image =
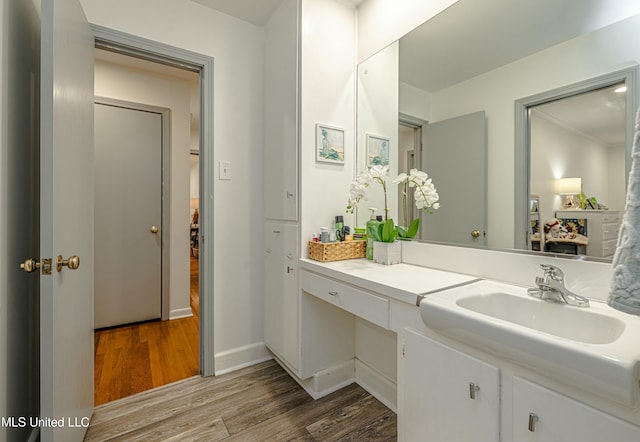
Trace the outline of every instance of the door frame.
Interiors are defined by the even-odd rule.
[[[514,185],[514,248],[522,250],[529,250],[529,205],[531,192],[530,187],[530,113],[529,108],[560,99],[589,92],[622,82],[627,86],[626,109],[626,175],[627,179],[630,172],[634,122],[634,117],[638,106],[640,86],[640,67],[637,63],[629,67],[557,88],[519,99],[515,101],[515,162]]]
[[[214,252],[213,242],[214,238],[214,155],[213,128],[213,91],[214,59],[208,56],[168,45],[129,34],[92,24],[97,49],[103,49],[196,72],[200,74],[200,205],[199,209],[200,215],[199,290],[200,313],[199,328],[199,355],[200,375],[205,376],[213,376],[215,367],[214,334],[214,286],[213,282]]]
[[[148,112],[160,115],[162,128],[161,141],[162,146],[161,155],[161,227],[160,231],[161,239],[161,320],[168,320],[170,316],[170,243],[171,183],[171,139],[170,135],[171,117],[170,109],[141,103],[100,96],[96,96],[93,103],[144,112]],[[100,253],[96,249],[93,253]]]

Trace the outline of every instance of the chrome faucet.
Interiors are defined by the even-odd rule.
[[[576,294],[567,289],[564,284],[564,274],[561,269],[552,265],[540,264],[544,272],[544,277],[536,277],[535,282],[538,288],[529,288],[527,293],[531,296],[550,301],[572,305],[580,307],[589,307],[589,300],[582,296]]]

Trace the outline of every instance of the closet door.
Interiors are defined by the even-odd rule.
[[[162,247],[165,227],[162,222],[162,185],[163,117],[161,113],[134,108],[135,104],[102,100],[95,104],[95,169],[94,173],[95,191],[95,261],[96,265],[95,284],[95,329],[161,318],[162,302]]]

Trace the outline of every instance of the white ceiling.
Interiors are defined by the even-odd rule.
[[[194,2],[259,26],[264,26],[273,12],[275,11],[282,0],[191,0]],[[366,0],[343,0],[347,3],[357,6]]]
[[[607,146],[619,146],[625,144],[626,136],[626,94],[614,91],[620,84],[603,89],[570,97],[534,107],[534,110],[541,112],[549,117],[565,126],[595,139]]]
[[[640,12],[640,0],[533,0],[460,0],[444,11],[400,39],[400,77],[402,81],[429,92],[434,92],[496,68],[567,40],[603,27]]]
[[[640,0],[634,0],[486,0],[461,0],[400,39],[400,80],[421,89],[432,93],[487,72],[565,41],[614,23],[636,14],[640,13]],[[566,125],[601,141],[607,145],[623,144],[625,140],[625,94],[615,94],[604,91],[600,93],[587,94],[553,103],[540,110]]]

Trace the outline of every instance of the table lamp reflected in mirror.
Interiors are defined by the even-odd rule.
[[[570,210],[579,209],[580,205],[576,199],[576,195],[578,195],[582,192],[581,185],[581,178],[562,178],[557,181],[558,191],[559,195],[565,196],[565,198],[562,206],[564,210]]]

